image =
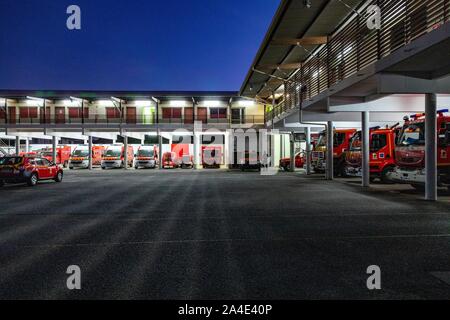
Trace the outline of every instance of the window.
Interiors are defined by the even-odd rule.
[[[51,164],[49,160],[45,159],[41,159],[42,163],[42,165],[46,166],[50,166],[50,164]]]
[[[210,118],[213,119],[226,119],[227,117],[227,109],[225,108],[210,108]]]
[[[378,151],[387,145],[387,136],[384,134],[373,134],[372,137],[370,148],[371,152],[376,152]]]

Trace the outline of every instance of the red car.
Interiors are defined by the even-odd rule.
[[[295,168],[303,168],[306,161],[305,158],[305,154],[303,153],[298,153],[295,157]],[[279,164],[280,168],[284,170],[285,171],[289,171],[290,169],[291,158],[284,158],[282,159],[281,159]]]
[[[2,186],[6,183],[26,183],[30,186],[35,186],[40,180],[53,180],[57,182],[62,182],[63,176],[63,169],[59,166],[51,162],[44,158],[31,157],[25,156],[9,156],[7,157],[0,158],[0,186]]]

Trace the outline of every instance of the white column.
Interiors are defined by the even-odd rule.
[[[369,116],[369,112],[362,112],[362,167],[361,165],[362,173],[362,187],[370,187],[370,139]]]
[[[437,99],[436,94],[430,94],[426,94],[425,113],[425,161],[425,169],[426,173],[425,186],[425,199],[429,201],[437,201]]]
[[[310,175],[312,170],[311,169],[311,131],[310,127],[307,127],[306,130],[306,171],[307,175]]]
[[[294,133],[291,133],[290,136],[290,172],[294,172],[295,170],[295,146]]]
[[[230,150],[231,152],[230,143],[230,138],[231,130],[226,130],[225,134],[224,147],[224,158],[225,156],[224,162],[227,169],[229,169],[229,165],[231,164],[230,157]]]
[[[92,136],[89,136],[88,139],[88,146],[89,150],[88,161],[88,169],[91,170],[93,169],[93,141]]]
[[[327,144],[326,165],[326,176],[327,180],[333,180],[334,178],[334,147],[333,141],[334,139],[334,130],[333,121],[328,121],[327,134]]]
[[[20,153],[20,137],[16,136],[15,148],[16,152],[16,155],[17,157]]]
[[[55,163],[57,162],[57,151],[58,141],[56,136],[53,136],[52,139],[52,162]]]
[[[128,168],[128,137],[126,136],[122,137],[124,138],[124,169],[127,170]]]
[[[199,169],[200,167],[200,143],[200,139],[201,129],[199,132],[198,127],[202,128],[202,123],[197,121],[195,121],[194,126],[194,167],[195,169]]]
[[[158,165],[159,169],[162,169],[163,162],[162,161],[163,154],[162,149],[162,138],[161,131],[158,130],[158,146],[159,150],[158,157],[159,162]]]
[[[25,142],[26,144],[25,148],[25,152],[28,153],[30,152],[30,147],[29,138],[26,138]]]

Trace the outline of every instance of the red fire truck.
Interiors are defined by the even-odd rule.
[[[72,152],[70,146],[58,146],[56,150],[56,164],[58,165],[62,165],[66,168],[69,164],[70,158]],[[51,148],[45,148],[38,151],[37,152],[40,156],[46,159],[51,162],[53,161],[53,149]]]
[[[389,178],[396,182],[409,184],[418,189],[423,189],[425,182],[425,114],[416,114],[411,117],[404,126],[402,130],[395,150],[396,164],[395,170],[389,174]],[[438,110],[437,125],[438,144],[437,148],[438,186],[450,188],[450,116],[444,115],[449,110]]]
[[[162,157],[162,167],[165,169],[171,169],[178,168],[180,164],[180,161],[176,153],[174,152],[165,152]]]
[[[349,147],[350,140],[355,133],[357,129],[336,129],[334,132],[333,151],[334,171],[334,175],[336,176],[344,174],[346,162],[345,161],[345,153]],[[317,143],[314,147],[311,158],[312,167],[316,173],[324,173],[326,169],[326,159],[327,139],[327,135],[326,131],[322,131],[320,135],[319,139]]]
[[[395,169],[395,154],[396,138],[400,130],[397,123],[396,125],[390,128],[385,128],[375,127],[370,130],[369,144],[370,148],[370,177],[372,181],[378,177],[383,183],[389,183],[388,174]],[[349,149],[345,154],[346,164],[344,176],[361,176],[362,151],[361,146],[362,135],[361,130],[355,133],[350,142]]]
[[[140,146],[138,149],[136,157],[135,165],[135,169],[144,168],[150,168],[154,169],[158,165],[159,159],[159,154],[158,147],[156,146]]]

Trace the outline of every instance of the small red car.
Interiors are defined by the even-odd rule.
[[[304,153],[298,153],[295,157],[295,168],[303,168],[306,161]],[[281,169],[285,170],[283,171],[289,171],[290,169],[291,158],[282,158],[280,161],[279,165]]]
[[[63,178],[63,170],[60,166],[53,163],[44,158],[24,156],[10,156],[6,157],[0,158],[0,186],[2,186],[6,183],[26,183],[30,186],[35,186],[40,180],[53,180],[57,182],[62,182]]]

